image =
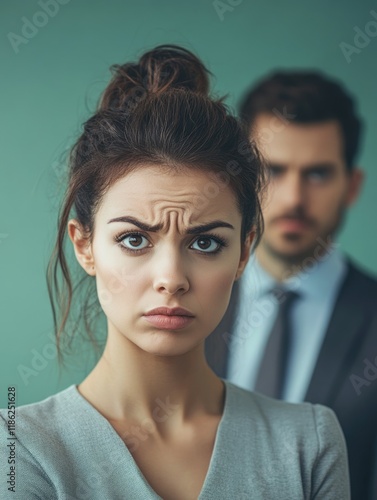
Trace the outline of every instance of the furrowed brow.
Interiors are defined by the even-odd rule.
[[[109,220],[108,223],[117,222],[127,222],[132,224],[136,226],[145,231],[152,232],[156,232],[162,229],[163,224],[149,225],[141,221],[134,217],[128,216],[123,216],[115,218]],[[221,227],[229,228],[234,230],[234,226],[226,221],[216,220],[209,223],[200,225],[187,229],[186,234],[199,234],[216,228]]]

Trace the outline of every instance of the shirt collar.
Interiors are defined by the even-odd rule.
[[[263,296],[269,292],[276,286],[276,280],[261,266],[256,257],[254,252],[250,257],[248,263],[240,280],[240,286],[243,294],[246,294],[255,299],[257,299]]]

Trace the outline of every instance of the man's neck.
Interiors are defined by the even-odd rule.
[[[308,256],[304,256],[297,259],[282,259],[275,255],[273,255],[264,248],[262,243],[256,250],[256,255],[259,265],[272,277],[278,282],[282,282],[299,273],[306,269],[305,262]],[[323,252],[328,252],[328,248],[323,248]]]
[[[256,249],[256,255],[258,262],[265,271],[277,281],[280,282],[284,281],[287,277],[288,268],[288,264],[280,260],[273,258],[260,248]]]

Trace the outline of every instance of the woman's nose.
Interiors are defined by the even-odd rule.
[[[168,251],[162,258],[161,254],[157,257],[156,255],[156,261],[153,266],[152,276],[154,289],[160,293],[173,294],[186,292],[189,288],[189,282],[187,272],[187,267],[182,256],[180,255],[178,250]]]

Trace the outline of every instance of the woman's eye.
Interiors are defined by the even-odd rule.
[[[140,250],[148,247],[146,246],[140,246],[142,242],[142,240],[145,240],[148,244],[148,240],[143,236],[139,234],[130,234],[132,235],[127,235],[122,238],[121,241],[122,246],[123,246],[128,249],[135,249]]]
[[[199,248],[195,248],[193,249],[208,253],[216,252],[221,246],[221,244],[212,238],[210,237],[199,237],[193,244],[193,246],[196,242],[199,246]]]

